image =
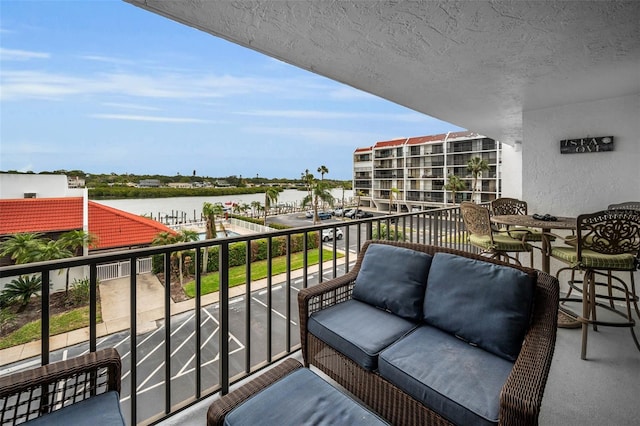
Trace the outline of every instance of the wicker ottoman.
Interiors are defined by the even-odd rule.
[[[310,370],[305,368],[296,360],[288,359],[279,365],[239,388],[215,401],[209,408],[207,415],[207,424],[232,426],[247,425],[300,425],[304,424],[325,425],[389,425],[385,421],[341,391],[332,386]]]

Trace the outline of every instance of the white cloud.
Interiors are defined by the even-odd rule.
[[[112,120],[142,121],[151,122],[176,123],[206,123],[209,121],[195,118],[181,117],[170,117],[152,116],[136,115],[114,114],[91,114],[90,117],[94,118]]]
[[[144,98],[181,99],[185,100],[223,98],[244,95],[266,94],[286,96],[303,92],[307,97],[318,92],[314,83],[293,79],[239,77],[224,75],[172,73],[153,75],[130,73],[99,73],[80,77],[68,74],[25,70],[4,70],[1,81],[2,99],[11,100],[40,98],[49,99],[73,95],[80,95],[112,94],[120,96],[125,95]]]
[[[110,107],[126,109],[140,110],[155,111],[160,110],[160,108],[134,104],[126,103],[104,102],[102,105]]]
[[[0,60],[5,61],[25,61],[33,59],[46,59],[50,58],[50,53],[29,51],[24,50],[8,49],[0,47]]]
[[[410,112],[408,113],[397,114],[357,112],[339,112],[312,110],[251,110],[253,111],[236,112],[236,114],[243,115],[266,117],[276,117],[294,119],[345,119],[352,120],[356,119],[377,120],[399,121],[406,122],[416,122],[433,120],[432,118],[423,114]]]
[[[96,55],[84,55],[80,58],[87,60],[107,63],[123,65],[132,65],[136,62],[128,60],[119,58]]]

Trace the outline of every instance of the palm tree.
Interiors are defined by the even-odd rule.
[[[389,214],[391,214],[392,204],[394,200],[397,200],[397,194],[399,194],[399,190],[398,189],[394,187],[395,188],[391,188],[389,194]],[[396,210],[397,212],[397,208],[396,206]]]
[[[279,191],[276,188],[272,187],[268,187],[265,191],[265,198],[264,221],[264,225],[267,226],[267,215],[272,203],[276,203],[279,195]]]
[[[152,243],[155,246],[175,244],[177,243],[186,242],[198,241],[199,237],[198,233],[192,230],[183,229],[179,234],[173,234],[166,232],[162,232],[156,235]],[[179,250],[171,253],[172,263],[177,262],[179,271],[178,274],[181,287],[183,284],[183,266],[182,251]]]
[[[73,256],[79,256],[85,254],[78,251],[81,249],[95,247],[97,240],[96,236],[82,230],[73,230],[64,233],[58,238],[57,243],[71,251]]]
[[[467,168],[468,171],[471,172],[473,178],[472,191],[471,201],[475,202],[475,195],[477,188],[477,184],[479,176],[481,175],[483,171],[489,171],[489,166],[488,162],[480,157],[473,157],[468,161]]]
[[[261,203],[258,201],[253,201],[249,204],[251,204],[252,212],[252,217],[254,217],[255,213],[259,213],[261,209]]]
[[[312,187],[312,191],[311,195],[306,195],[302,201],[303,208],[304,207],[312,203],[314,211],[314,224],[318,223],[318,205],[319,201],[325,202],[332,206],[333,204],[333,197],[329,190],[329,185],[321,181],[316,180]]]
[[[349,185],[348,182],[344,181],[343,181],[341,185],[342,193],[342,203],[341,205],[343,213],[343,217],[344,217],[345,205],[345,190],[348,189]]]
[[[59,252],[54,247],[53,251],[50,255],[55,257],[50,257],[45,260],[61,258],[56,256],[72,257],[73,256],[84,255],[84,248],[94,247],[98,239],[93,235],[83,230],[74,230],[63,233],[55,242],[53,246],[61,246]],[[65,290],[65,294],[68,294],[69,286],[69,268],[66,268]],[[83,253],[79,254],[79,249],[83,249]],[[67,256],[67,251],[69,255]]]
[[[45,238],[42,233],[25,233],[13,235],[6,240],[0,243],[0,256],[10,256],[15,263],[19,264],[68,258],[77,255],[80,247],[95,245],[96,238],[82,230],[74,230],[61,234],[57,240],[49,240]],[[69,268],[65,268],[66,276],[65,292],[68,293],[69,283]]]
[[[184,229],[175,237],[175,243],[186,242],[193,242],[199,240],[199,236],[197,232],[192,230]],[[180,285],[183,286],[183,261],[182,250],[177,252],[178,257],[179,269],[179,275]]]
[[[315,179],[314,175],[309,172],[309,169],[305,169],[305,172],[301,174],[302,178],[302,181],[304,184],[307,191],[308,196],[311,196],[313,181],[314,183]]]
[[[43,234],[41,233],[19,233],[10,236],[5,240],[0,243],[0,257],[9,256],[16,264],[20,264],[32,262],[38,250],[37,249],[42,242]]]
[[[329,173],[329,169],[324,165],[320,165],[322,166],[318,167],[317,172],[321,174],[321,180],[323,180],[324,174],[328,174]]]
[[[216,221],[216,217],[223,215],[223,208],[218,204],[214,204],[207,202],[203,202],[202,213],[206,220],[206,239],[212,239],[217,237]]]
[[[358,190],[356,193],[357,199],[357,206],[356,210],[358,210],[360,206],[361,201],[361,197],[365,195],[365,194],[362,190]]]
[[[461,191],[465,189],[465,184],[459,176],[450,174],[447,178],[447,182],[444,186],[444,189],[452,193],[452,198],[454,206],[456,201],[456,194]]]
[[[208,239],[212,239],[217,238],[216,217],[222,215],[223,211],[222,207],[218,204],[214,204],[207,202],[203,202],[202,213],[206,219],[205,238]],[[208,263],[208,247],[204,247],[203,259],[202,272],[206,272],[206,270]]]

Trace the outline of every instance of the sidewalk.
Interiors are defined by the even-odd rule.
[[[102,322],[97,324],[97,336],[100,337],[130,329],[130,279],[128,277],[109,281],[100,284]],[[142,334],[155,330],[158,326],[157,321],[164,319],[164,287],[154,274],[144,274],[137,277],[137,313],[136,317],[137,333]],[[0,350],[0,366],[35,357],[40,355],[41,341],[37,340],[22,345]],[[89,341],[89,328],[86,327],[50,337],[49,345],[51,351]],[[195,309],[195,299],[177,303],[170,301],[171,316]],[[201,297],[203,307],[219,301],[219,293],[215,292]],[[246,285],[241,285],[229,289],[229,298],[245,294]],[[267,287],[267,278],[251,282],[252,291],[263,289]],[[274,283],[286,281],[286,273],[271,277]],[[291,271],[292,280],[303,276],[303,269]],[[333,266],[333,259],[323,263],[323,271],[330,270]],[[308,274],[318,272],[318,265],[308,267]],[[337,266],[344,265],[344,257],[337,259]]]

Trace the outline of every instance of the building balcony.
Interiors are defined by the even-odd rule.
[[[85,268],[91,284],[89,327],[55,336],[50,329],[49,301],[51,297],[47,286],[42,290],[41,340],[0,350],[0,375],[107,347],[116,347],[123,360],[121,406],[128,424],[196,425],[205,423],[207,407],[213,400],[287,357],[299,357],[299,335],[296,297],[299,289],[312,286],[345,273],[352,268],[363,242],[376,236],[375,231],[382,223],[390,226],[387,216],[345,221],[334,219],[319,225],[252,235],[142,249],[0,268],[0,278],[5,279],[30,274],[40,275],[44,282],[68,268]],[[554,359],[542,406],[540,424],[584,425],[589,424],[633,424],[637,419],[637,405],[634,401],[640,390],[640,355],[634,347],[627,330],[603,327],[601,332],[589,332],[590,361],[580,361],[580,330],[559,328]],[[401,214],[395,223],[409,241],[475,251],[455,234],[464,229],[459,211],[456,207]],[[209,258],[217,251],[219,291],[201,296],[203,275],[195,272],[195,298],[182,302],[173,301],[171,291],[171,263],[177,255],[189,253],[192,271],[200,271],[207,249]],[[231,272],[238,256],[251,257],[251,251],[259,246],[265,248],[266,260],[262,266],[245,262],[240,268],[247,284],[232,286]],[[147,289],[156,275],[138,273],[138,260],[151,258],[170,278],[152,294]],[[98,283],[98,266],[116,262],[129,262],[130,276]],[[316,243],[324,228],[341,228],[345,237],[341,240]],[[266,278],[253,280],[250,273],[258,267],[267,269]],[[304,254],[302,264],[294,265],[291,260],[292,253],[299,249]],[[279,259],[273,254],[277,245],[284,245],[287,255]],[[324,252],[323,262],[312,264],[311,256]],[[606,391],[594,393],[590,385],[595,381]],[[106,291],[116,286],[117,298],[109,298]],[[116,311],[120,317],[110,317],[104,313]],[[540,255],[535,255],[536,266],[540,269]],[[294,247],[294,241],[302,241],[302,247]],[[275,271],[280,261],[285,269]],[[238,243],[244,244],[244,252],[238,249]],[[561,267],[552,263],[552,272]],[[101,312],[102,322],[96,319]]]

